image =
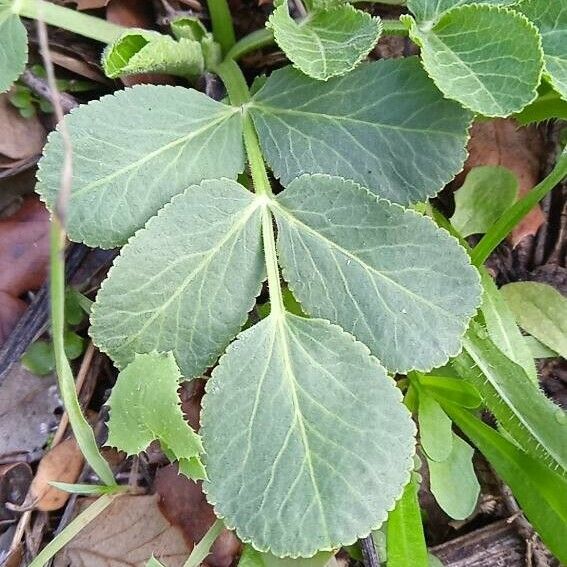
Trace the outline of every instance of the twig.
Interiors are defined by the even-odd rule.
[[[57,93],[57,103],[46,79],[36,76],[30,69],[26,69],[20,79],[36,94],[48,100],[54,107],[59,105],[64,113],[67,113],[79,105],[78,101],[72,96],[66,93]]]
[[[374,543],[372,533],[366,537],[360,540],[360,544],[363,557],[363,562],[365,567],[380,567],[380,563],[376,549]]]

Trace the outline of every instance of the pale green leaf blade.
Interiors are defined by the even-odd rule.
[[[416,57],[363,64],[346,76],[322,82],[307,77],[295,69],[287,68],[274,72],[254,98],[250,109],[267,162],[284,185],[303,173],[322,173],[336,175],[358,182],[381,196],[402,204],[423,200],[435,194],[462,169],[471,114],[455,103],[445,100],[420,67]]]
[[[146,30],[128,30],[104,50],[102,62],[105,74],[112,78],[139,73],[165,73],[185,77],[199,76],[204,70],[204,59],[201,44],[193,39],[182,38],[177,41],[170,36]]]
[[[367,13],[356,9],[348,3],[323,9],[317,9],[310,13],[302,21],[296,21],[290,16],[287,0],[280,4],[269,19],[267,26],[273,30],[275,39],[280,47],[297,68],[307,75],[316,79],[323,80],[342,75],[354,69],[366,56],[379,39],[382,31],[381,21]]]
[[[216,512],[239,537],[261,551],[269,551],[277,556],[308,557],[319,551],[327,551],[353,543],[381,524],[401,493],[413,464],[415,426],[393,382],[364,346],[339,328],[322,320],[301,318],[288,313],[279,317],[271,315],[243,333],[229,348],[207,384],[201,419],[208,478],[204,488]]]
[[[430,476],[430,485],[431,491],[440,507],[452,518],[458,520],[463,520],[470,516],[475,509],[480,491],[480,487],[474,470],[472,461],[474,450],[463,440],[458,435],[453,435],[452,449],[450,455],[445,461],[437,462],[427,459]]]
[[[489,339],[488,334],[481,326],[472,323],[465,337],[463,352],[452,361],[452,365],[463,378],[471,382],[479,391],[487,407],[491,411],[502,426],[524,450],[555,468],[567,471],[567,422],[564,418],[564,412],[543,394],[521,367],[511,360]]]
[[[395,509],[388,515],[387,542],[387,567],[428,567],[429,563],[418,499],[418,484],[416,475],[412,475],[412,480],[406,486],[402,497],[398,502]]]
[[[208,178],[235,177],[244,167],[241,118],[239,110],[214,101],[202,93],[180,87],[142,85],[107,96],[78,108],[65,118],[73,149],[73,184],[66,227],[70,238],[90,245],[108,248],[122,245],[167,202],[190,185]],[[51,133],[40,164],[38,191],[50,208],[54,207],[59,190],[64,151],[61,132]]]
[[[500,290],[504,297],[506,303],[513,313],[519,325],[527,332],[564,358],[567,358],[567,298],[550,285],[536,282],[516,282],[503,286]]]
[[[522,12],[538,29],[542,37],[544,56],[545,68],[555,89],[567,100],[567,2],[563,0],[525,0],[517,6],[517,10]]]
[[[538,359],[555,358],[559,356],[556,352],[550,349],[533,336],[527,335],[523,337],[526,345],[534,359]]]
[[[317,553],[312,557],[306,558],[283,558],[277,557],[270,553],[263,553],[258,551],[248,544],[246,544],[237,567],[324,567],[334,556],[334,552],[325,551]]]
[[[421,25],[427,22],[432,22],[436,20],[438,16],[452,8],[468,4],[478,3],[500,6],[507,6],[517,4],[519,0],[408,0],[407,5]]]
[[[95,344],[110,355],[119,368],[132,361],[135,353],[173,351],[184,378],[191,378],[201,373],[217,359],[240,329],[259,292],[265,271],[260,229],[261,216],[260,201],[233,180],[207,180],[177,196],[140,230],[123,249],[102,286],[93,307],[90,332]]]
[[[434,461],[439,462],[446,460],[451,453],[453,436],[452,431],[452,422],[440,405],[435,399],[420,391],[419,397],[418,418],[421,445],[428,458]]]
[[[27,36],[26,30],[19,17],[13,14],[9,3],[0,2],[0,93],[7,91],[18,78],[24,70],[28,55]]]
[[[162,563],[157,560],[153,555],[148,561],[146,564],[146,567],[164,567]]]
[[[410,35],[421,47],[421,55],[424,68],[444,95],[459,102],[465,107],[485,116],[506,116],[520,111],[536,98],[543,65],[543,54],[540,37],[535,27],[522,14],[497,6],[474,4],[454,8],[442,15],[433,27],[422,29],[409,18],[404,19],[410,24]]]
[[[198,460],[203,452],[201,440],[198,434],[193,431],[183,416],[180,399],[177,392],[181,375],[172,353],[163,354],[155,353],[136,355],[132,363],[120,372],[108,402],[110,413],[108,424],[109,433],[107,444],[131,455],[137,454],[147,449],[152,441],[157,440],[164,444],[178,460]]]
[[[459,406],[472,409],[478,408],[481,404],[482,400],[476,388],[468,382],[462,379],[439,375],[433,375],[429,374],[424,376],[419,375],[419,384],[426,392],[438,401],[443,402],[448,401]]]
[[[499,166],[480,166],[472,169],[467,176],[464,183],[455,193],[455,211],[450,220],[461,236],[465,237],[475,234],[485,233],[503,213],[506,209],[513,205],[517,198],[519,186],[517,176],[506,168]]]
[[[443,364],[460,350],[461,338],[480,301],[479,279],[464,250],[456,241],[427,218],[377,198],[353,182],[322,175],[306,176],[294,180],[271,206],[278,224],[278,249],[284,277],[307,313],[336,323],[365,343],[389,370],[402,372],[413,369],[427,370]]]

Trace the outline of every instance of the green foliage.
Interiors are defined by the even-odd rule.
[[[506,168],[498,166],[480,166],[472,169],[467,176],[461,188],[455,192],[455,211],[450,220],[461,236],[466,237],[474,234],[485,233],[503,213],[507,209],[516,201],[519,187],[516,175]]]
[[[27,34],[26,30],[19,17],[11,12],[11,2],[8,0],[0,0],[0,93],[7,91],[24,70],[28,55]]]
[[[476,4],[480,3],[489,5],[500,6],[506,6],[516,4],[519,0],[407,0],[407,6],[420,22],[433,22],[441,15],[452,8],[470,4]]]
[[[441,91],[449,98],[459,101],[463,106],[486,116],[505,116],[521,110],[536,98],[536,90],[540,81],[543,63],[541,39],[535,27],[524,17],[515,11],[487,4],[457,5],[440,15],[433,25],[424,26],[407,16],[403,18],[409,28],[411,37],[420,45],[423,65],[427,72]]]
[[[324,567],[330,560],[334,554],[333,552],[320,552],[309,558],[279,558],[270,553],[263,553],[258,551],[248,544],[244,544],[244,549],[241,555],[238,567]]]
[[[545,81],[540,86],[537,99],[525,108],[518,114],[514,115],[514,119],[523,126],[532,124],[536,124],[558,118],[562,120],[567,120],[567,101],[558,93]]]
[[[198,479],[206,478],[205,472],[200,460],[203,449],[200,438],[190,427],[183,416],[177,391],[181,376],[172,353],[163,354],[153,353],[139,355],[120,373],[108,402],[110,409],[110,417],[108,423],[109,433],[107,444],[125,452],[129,455],[137,454],[147,449],[152,441],[158,440],[164,449],[171,452],[179,462],[181,472],[191,472],[191,478]]]
[[[267,26],[273,29],[275,40],[295,66],[307,75],[316,79],[326,80],[334,76],[342,75],[353,69],[368,53],[379,39],[382,29],[381,21],[341,0],[325,3],[315,1],[316,6],[303,18],[297,22],[290,16],[288,0],[282,0],[270,18]]]
[[[438,462],[445,461],[451,453],[453,436],[452,429],[452,422],[446,414],[439,403],[432,397],[428,395],[423,391],[419,391],[419,395],[418,418],[421,447],[430,460]]]
[[[500,290],[519,324],[524,330],[532,335],[549,348],[563,357],[567,359],[567,299],[553,287],[547,284],[534,282],[518,282],[504,285]]]
[[[270,551],[278,556],[309,557],[319,550],[331,550],[343,544],[350,544],[381,524],[408,480],[414,449],[414,426],[393,382],[364,346],[339,328],[322,320],[273,314],[241,334],[224,355],[207,384],[201,419],[208,480],[203,488],[228,527],[235,528],[240,538],[262,551]]]

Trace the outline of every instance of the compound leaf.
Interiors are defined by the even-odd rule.
[[[368,53],[379,39],[382,31],[381,21],[367,13],[356,9],[349,3],[312,11],[302,21],[295,21],[289,14],[288,1],[284,0],[276,9],[269,20],[268,27],[273,28],[275,40],[295,66],[308,76],[321,80],[326,80],[334,76],[342,75],[353,69]]]
[[[261,215],[260,201],[236,182],[227,179],[205,181],[177,196],[141,229],[122,250],[102,287],[93,306],[91,334],[95,343],[121,367],[133,360],[135,353],[173,351],[184,377],[192,379],[215,361],[242,326],[259,290],[265,272],[260,231]]]
[[[541,35],[544,55],[545,70],[552,84],[565,100],[567,100],[567,2],[563,0],[524,0],[517,8],[538,28]]]
[[[137,354],[132,362],[119,375],[108,402],[110,409],[110,417],[108,422],[109,434],[107,444],[125,452],[129,455],[134,455],[146,450],[152,441],[157,440],[171,452],[180,463],[190,463],[196,474],[191,478],[200,479],[205,478],[204,469],[199,459],[204,450],[199,435],[193,431],[184,418],[177,392],[181,376],[172,353],[154,353],[148,354]]]
[[[307,313],[336,323],[365,343],[389,370],[403,372],[413,369],[427,370],[443,364],[460,350],[461,337],[480,300],[479,279],[464,250],[456,241],[427,218],[382,200],[350,181],[323,175],[305,175],[293,181],[271,206],[278,224],[278,249],[284,277]]]
[[[402,204],[423,200],[436,193],[461,170],[466,156],[465,148],[471,115],[459,105],[444,99],[420,67],[417,57],[363,64],[346,76],[323,82],[312,79],[292,68],[286,68],[272,73],[264,86],[255,96],[250,109],[266,159],[277,177],[285,184],[303,173],[323,173],[337,175],[358,182],[381,196]]]
[[[520,0],[407,0],[407,6],[415,16],[419,23],[423,25],[427,22],[433,22],[442,14],[452,8],[469,4],[482,4],[506,6],[516,4]]]
[[[28,55],[27,34],[25,27],[18,16],[12,13],[10,3],[6,2],[0,1],[0,93],[7,91],[18,78],[24,70]]]
[[[167,202],[190,185],[208,178],[235,177],[244,167],[241,116],[239,109],[216,102],[200,92],[180,87],[144,85],[128,89],[79,107],[65,118],[73,150],[73,185],[69,203],[67,226],[70,239],[105,248],[120,246]],[[55,205],[60,186],[64,147],[60,130],[50,134],[40,165],[38,191],[51,209]]]
[[[207,384],[201,419],[208,478],[204,488],[216,512],[239,537],[261,551],[269,551],[278,556],[309,557],[317,551],[327,551],[353,543],[383,522],[408,480],[413,463],[415,427],[394,383],[364,346],[339,328],[323,320],[302,318],[287,313],[278,317],[271,315],[243,333],[228,349]]]
[[[541,40],[536,28],[521,14],[501,7],[481,4],[459,6],[443,14],[432,28],[420,28],[410,16],[403,17],[409,26],[411,36],[421,47],[421,55],[424,68],[441,91],[449,98],[457,101],[467,108],[486,116],[507,116],[522,109],[536,98],[542,71],[543,59]]]

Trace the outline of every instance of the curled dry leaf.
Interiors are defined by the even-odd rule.
[[[12,520],[14,517],[14,512],[7,507],[6,504],[13,504],[20,505],[23,501],[30,485],[32,481],[33,475],[31,468],[27,463],[21,462],[0,466],[0,522],[7,520]]]
[[[71,483],[76,482],[81,472],[84,462],[82,454],[74,438],[68,438],[56,446],[44,456],[40,463],[36,474],[22,508],[32,507],[42,511],[51,511],[59,509],[67,502],[70,494],[57,489],[49,484],[53,481]]]
[[[126,495],[118,498],[94,520],[75,536],[56,557],[53,567],[144,567],[153,554],[165,567],[181,567],[189,554],[191,549],[186,543],[180,530],[167,521],[158,508],[159,495],[135,496]],[[93,499],[83,499],[78,500],[77,515],[91,504]]]
[[[155,489],[160,498],[159,507],[165,517],[174,525],[180,528],[187,543],[191,547],[202,538],[214,522],[216,518],[212,508],[207,502],[201,490],[201,482],[197,483],[178,473],[177,465],[170,465],[158,470],[155,482]],[[211,553],[204,562],[212,567],[230,567],[240,550],[240,543],[234,534],[228,530],[224,530],[213,545]]]
[[[544,149],[543,141],[538,130],[535,126],[521,127],[512,119],[496,119],[476,123],[472,126],[469,147],[469,157],[465,165],[464,173],[467,174],[474,167],[482,165],[499,165],[507,168],[514,172],[518,178],[519,184],[519,199],[533,188],[540,181],[540,172]],[[539,205],[514,229],[510,238],[514,247],[526,236],[534,235],[545,220]]]

